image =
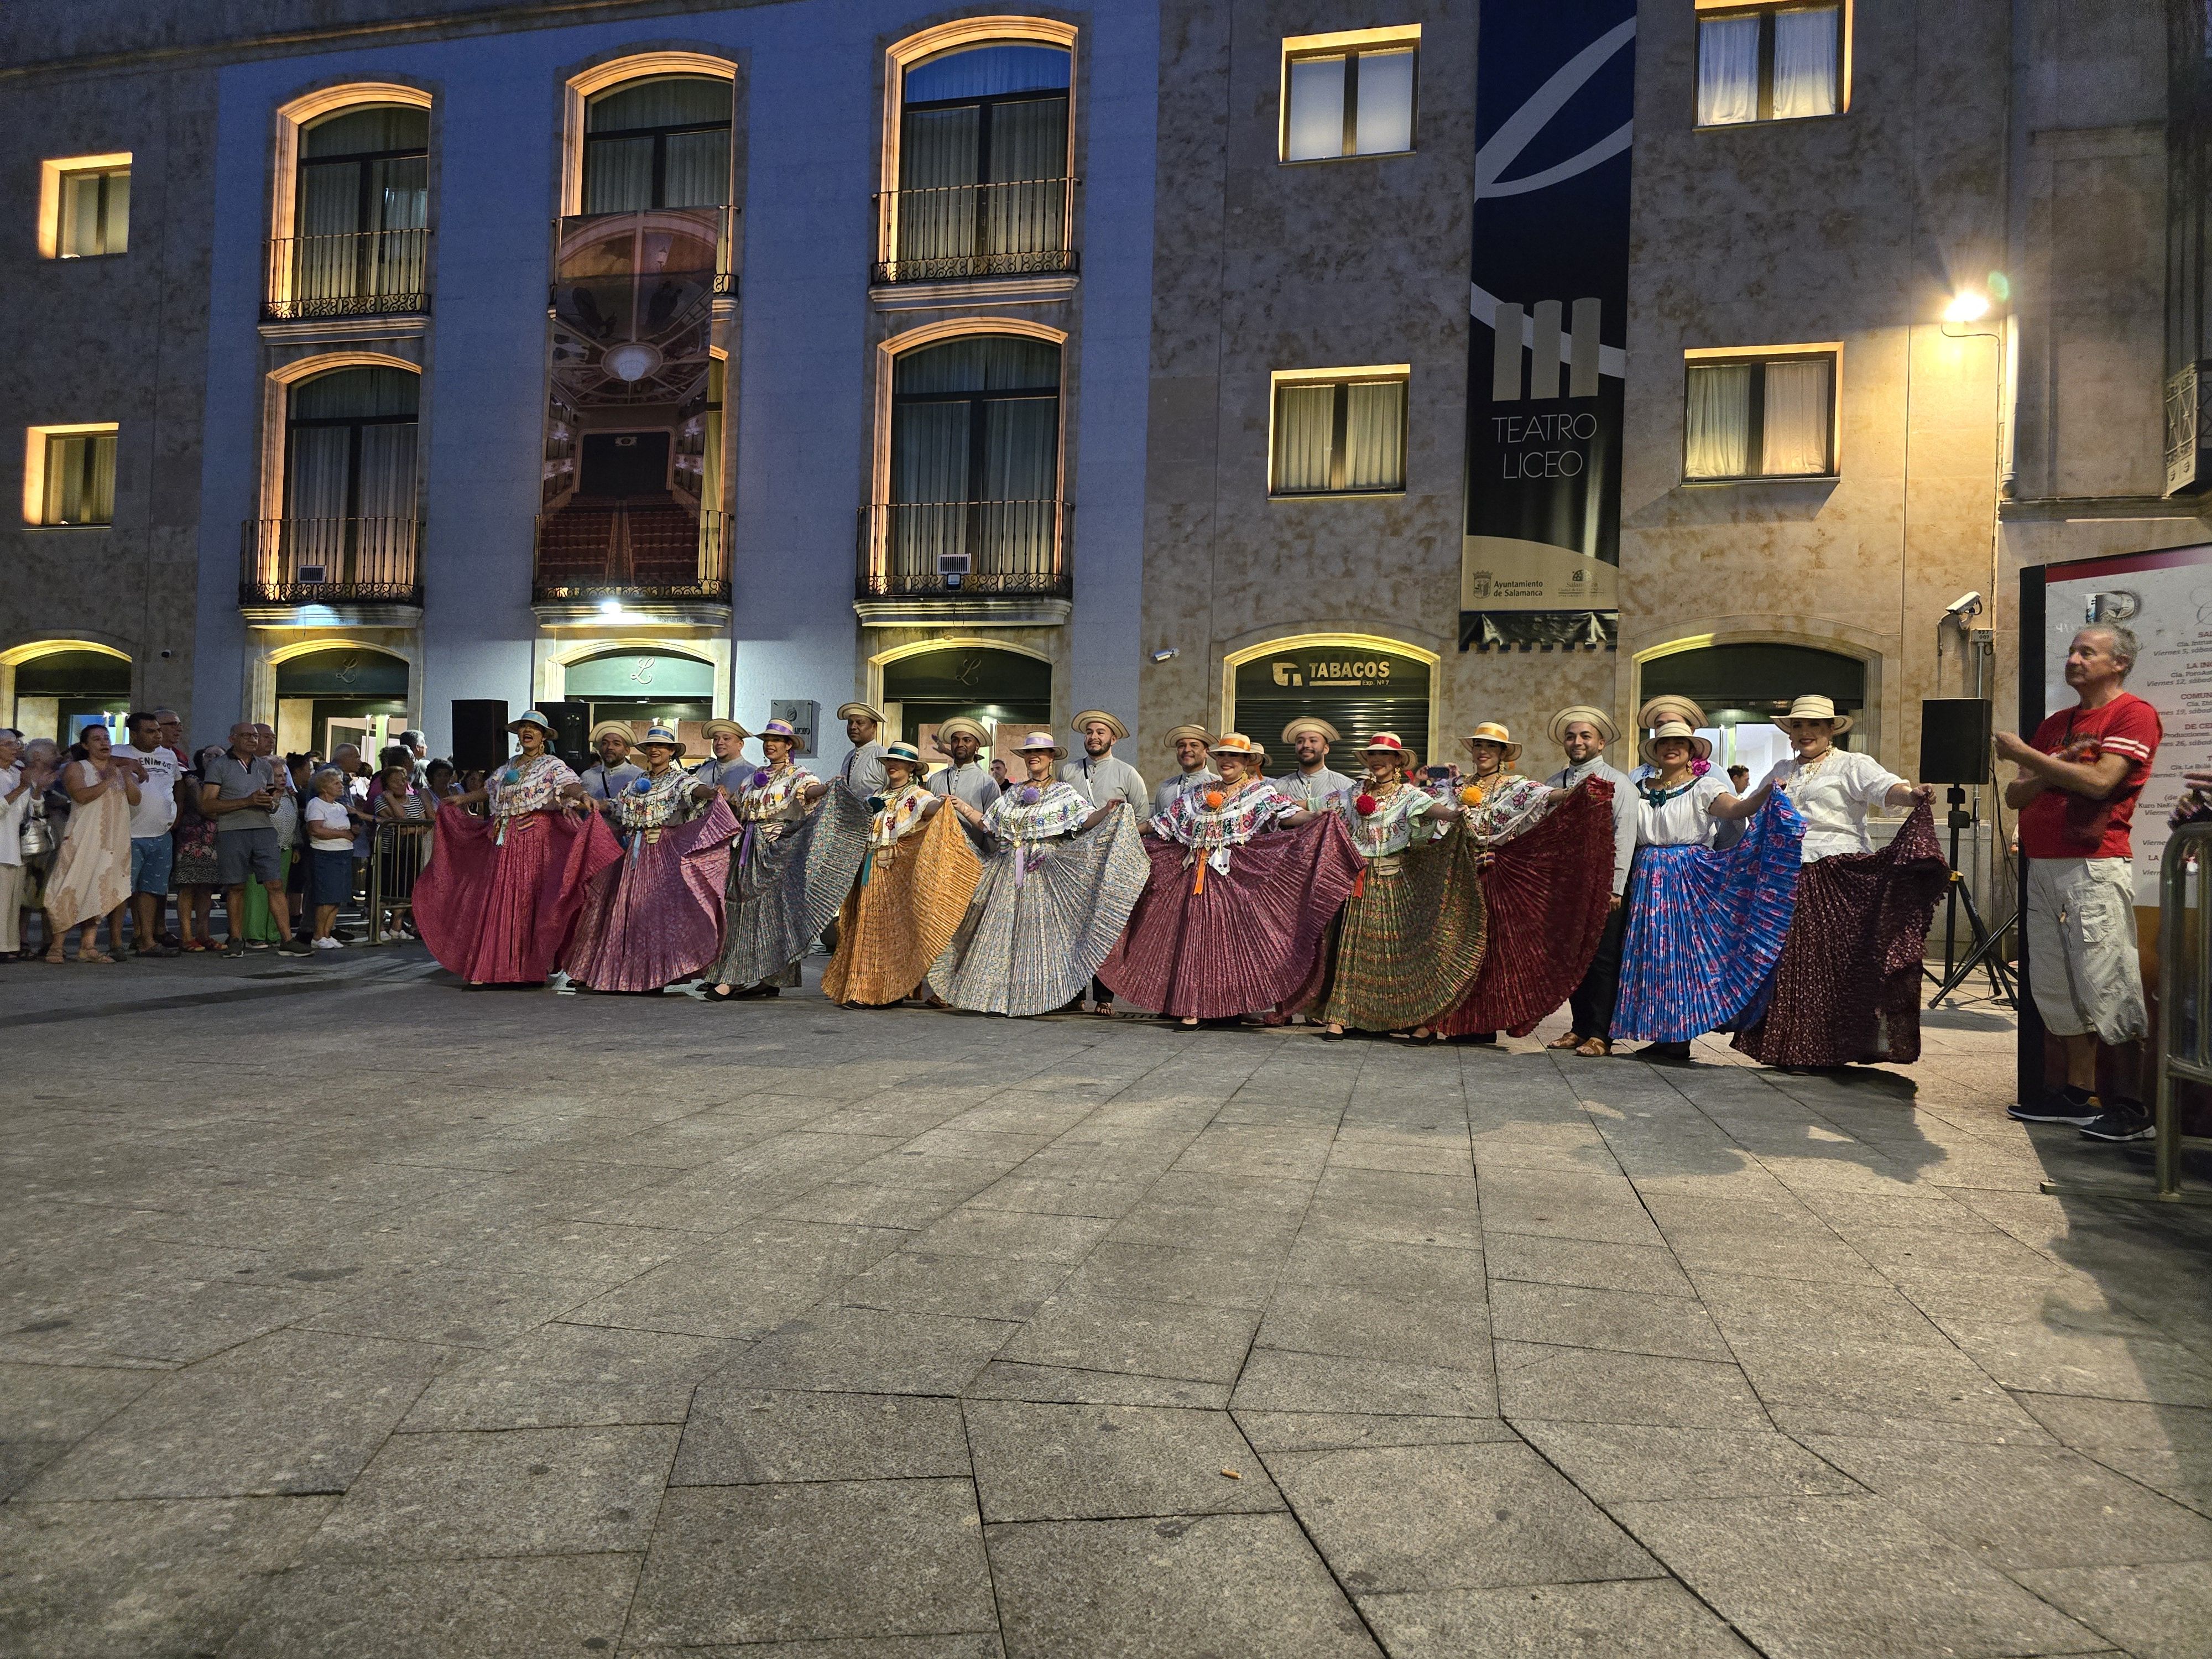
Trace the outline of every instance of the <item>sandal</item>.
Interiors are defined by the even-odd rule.
[[[213,948],[208,940],[196,938],[183,941],[179,948],[185,953],[203,953],[208,951]]]
[[[1582,1036],[1571,1029],[1561,1036],[1546,1044],[1547,1049],[1553,1050],[1579,1049],[1585,1040]]]
[[[43,958],[46,963],[54,965],[64,965],[65,960],[62,945],[58,942],[49,947]]]
[[[1610,1055],[1611,1050],[1609,1039],[1599,1036],[1592,1036],[1583,1040],[1577,1047],[1574,1053],[1583,1057],[1606,1057]]]
[[[114,965],[116,958],[96,949],[87,951],[81,949],[76,960],[80,964],[88,963],[97,964]]]

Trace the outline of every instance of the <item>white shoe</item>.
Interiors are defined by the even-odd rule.
[[[313,947],[318,950],[333,950],[343,948],[342,942],[333,936],[325,936],[313,940]]]

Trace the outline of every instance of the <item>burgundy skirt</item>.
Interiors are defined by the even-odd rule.
[[[1608,914],[1615,854],[1612,784],[1595,778],[1578,786],[1569,799],[1523,834],[1494,849],[1481,875],[1491,939],[1481,968],[1461,1000],[1431,1024],[1449,1036],[1503,1030],[1524,1036],[1566,1000],[1589,968]]]
[[[1327,812],[1291,831],[1265,833],[1231,850],[1231,866],[1225,873],[1206,866],[1201,886],[1198,866],[1183,864],[1189,849],[1173,841],[1146,839],[1152,872],[1126,929],[1097,975],[1118,999],[1176,1018],[1222,1018],[1271,1008],[1291,995],[1312,975],[1330,922],[1353,887],[1362,863],[1338,814]]]
[[[562,964],[575,981],[597,991],[647,992],[691,977],[713,963],[720,951],[731,842],[739,829],[726,802],[718,800],[699,818],[661,828],[657,836],[635,830],[624,856],[592,878]]]
[[[1801,868],[1796,910],[1761,1008],[1744,1021],[1731,1046],[1770,1066],[1836,1066],[1856,1061],[1913,1062],[1920,1053],[1920,983],[1926,936],[1950,875],[1934,830],[1929,806],[1919,803],[1891,843],[1878,852],[1822,858]]]
[[[567,940],[589,879],[622,857],[622,848],[598,813],[580,819],[545,811],[511,822],[504,843],[495,841],[492,823],[448,805],[439,809],[433,855],[414,889],[413,914],[419,934],[439,963],[470,983],[543,983]]]

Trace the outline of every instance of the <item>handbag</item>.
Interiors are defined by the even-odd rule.
[[[51,824],[46,818],[43,799],[33,799],[19,833],[19,849],[21,855],[27,859],[42,856],[52,851],[56,844]]]

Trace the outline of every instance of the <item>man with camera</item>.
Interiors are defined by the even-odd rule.
[[[2066,1083],[2042,1101],[2017,1103],[2009,1114],[2022,1121],[2075,1124],[2090,1139],[2117,1142],[2150,1139],[2154,1126],[2140,1101],[2117,1095],[2108,1107],[2096,1095],[2101,1051],[2139,1041],[2149,1029],[2137,951],[2130,824],[2163,733],[2156,709],[2122,688],[2140,650],[2135,634],[2124,626],[2100,623],[2081,629],[2071,641],[2063,672],[2079,702],[2043,720],[2029,742],[2009,732],[1996,734],[1996,754],[2020,769],[2005,791],[2006,803],[2019,811],[2019,848],[2027,861],[2026,919],[2030,987],[2045,1027],[2065,1044]]]

